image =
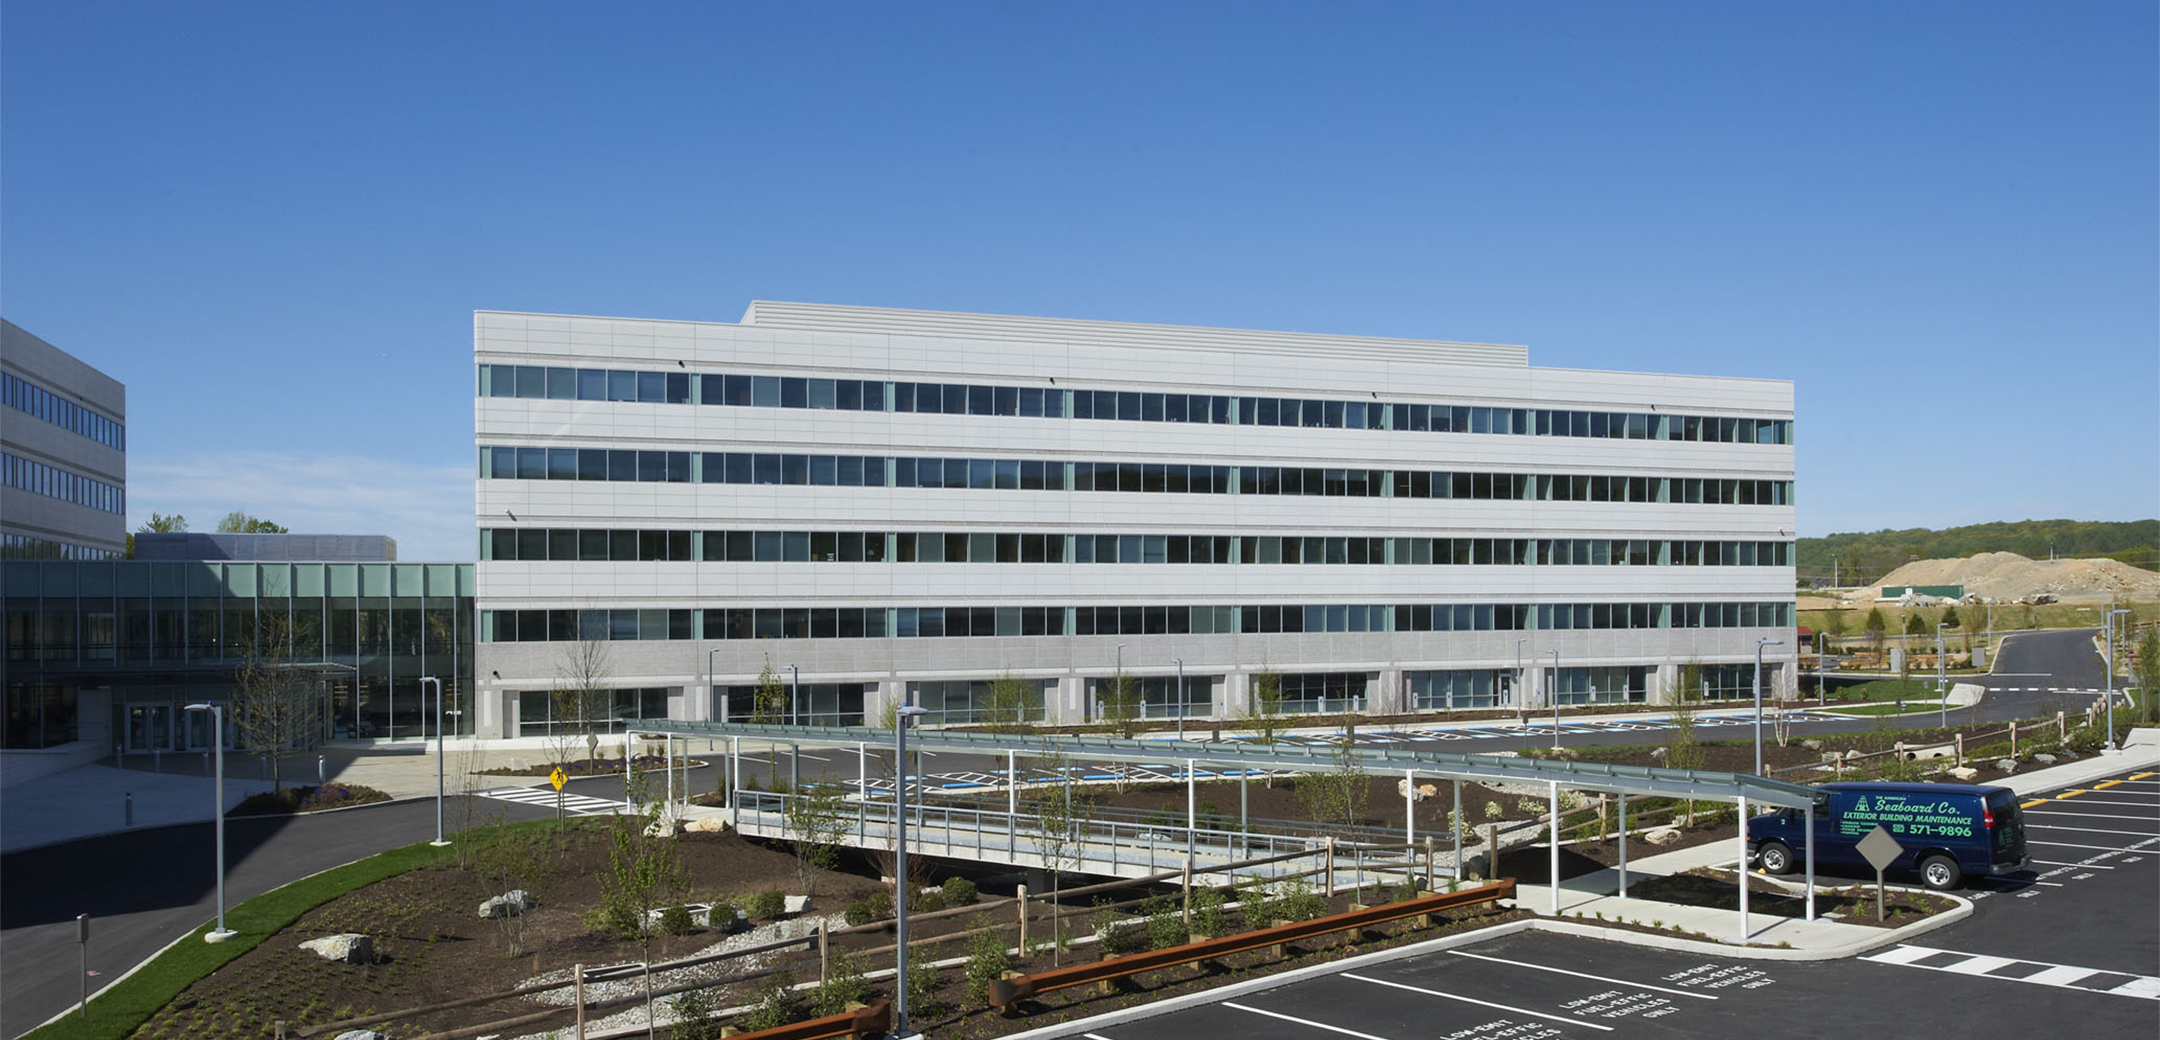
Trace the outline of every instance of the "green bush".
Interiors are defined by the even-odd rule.
[[[820,1017],[842,1014],[850,1002],[865,1002],[868,991],[864,961],[860,954],[846,951],[837,951],[833,955],[827,969],[826,980],[810,992],[811,1016]]]
[[[1199,887],[1191,893],[1193,932],[1213,936],[1221,936],[1229,933],[1228,915],[1225,910],[1226,896],[1221,888]]]
[[[1141,911],[1149,948],[1162,949],[1185,943],[1188,939],[1180,907],[1166,895],[1149,896],[1142,904]]]
[[[844,911],[843,918],[846,924],[853,927],[893,917],[894,908],[892,896],[887,892],[880,890],[871,893],[849,904]]]
[[[702,901],[708,902],[711,908],[708,914],[708,923],[712,928],[724,932],[733,930],[736,926],[739,912],[742,908],[732,896],[711,896]]]
[[[1123,956],[1141,952],[1149,947],[1149,937],[1147,929],[1141,924],[1117,924],[1105,923],[1099,925],[1095,933],[1104,958]]]
[[[966,878],[957,876],[946,879],[940,887],[944,900],[948,906],[957,907],[975,904],[979,898],[978,888],[974,882]]]
[[[1391,894],[1391,902],[1406,902],[1419,898],[1424,894],[1417,882],[1413,879],[1407,879],[1392,887]]]
[[[663,909],[659,915],[658,924],[660,930],[670,935],[680,936],[688,934],[694,928],[694,922],[691,914],[687,907],[682,905],[675,905]]]
[[[782,972],[768,978],[754,1006],[736,1017],[730,1024],[746,1033],[788,1025],[803,1017],[800,1001],[792,989],[793,977],[790,973]]]
[[[919,1019],[926,1019],[942,1012],[942,1007],[934,1000],[938,982],[937,969],[933,966],[932,959],[926,950],[917,952],[909,960],[907,985],[908,989],[908,1002],[911,1015]]]
[[[987,931],[977,933],[969,938],[964,972],[967,997],[971,1003],[988,1003],[990,983],[1012,968],[1012,961],[1000,933]],[[978,926],[986,922],[978,921]]]
[[[710,1015],[719,1008],[704,990],[696,990],[677,995],[669,1005],[676,1019],[668,1034],[671,1040],[719,1040],[724,1026]]]
[[[1283,923],[1279,908],[1274,900],[1270,899],[1263,885],[1255,883],[1239,886],[1240,911],[1248,930],[1263,930]]]
[[[943,890],[938,888],[925,888],[916,892],[911,898],[911,913],[929,913],[947,909],[949,905]]]
[[[2072,730],[2065,745],[2069,750],[2080,753],[2088,753],[2097,751],[2106,745],[2108,736],[2106,727],[2103,723],[2086,726],[2082,726]]]
[[[765,890],[751,896],[748,903],[751,916],[770,919],[780,917],[785,911],[785,894],[777,890]]]

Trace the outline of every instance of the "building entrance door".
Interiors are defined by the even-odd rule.
[[[210,712],[204,711],[184,711],[180,712],[185,721],[186,751],[205,751],[214,749],[213,736],[214,721]]]
[[[167,704],[154,705],[134,705],[129,708],[127,730],[127,747],[132,751],[173,750],[172,706]]]

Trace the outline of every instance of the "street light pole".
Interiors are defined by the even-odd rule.
[[[1938,689],[1940,726],[1947,728],[1947,685],[1946,646],[1943,633],[1946,623],[1939,621],[1936,625],[1936,634],[1935,641],[1938,659]]]
[[[1559,696],[1560,670],[1558,649],[1548,650],[1553,659],[1552,683],[1546,694],[1553,707],[1553,746],[1556,751],[1561,748],[1560,733],[1560,721]]]
[[[1125,692],[1123,685],[1124,677],[1122,659],[1125,644],[1119,643],[1116,648],[1116,669],[1113,681],[1113,695],[1119,698],[1121,702]],[[1097,700],[1098,717],[1102,714],[1103,707],[1099,694]]]
[[[796,665],[789,663],[788,668],[791,674],[789,694],[790,700],[790,713],[791,725],[801,725],[799,695],[799,671]]]
[[[715,685],[713,659],[722,647],[713,647],[708,650],[708,696],[714,704],[718,705],[718,720],[724,722],[728,721],[728,711],[725,697],[721,696]]]
[[[1756,654],[1753,691],[1755,713],[1754,720],[1754,771],[1757,776],[1763,775],[1762,712],[1762,657],[1764,647],[1772,645],[1783,645],[1783,641],[1765,637],[1759,639]]]
[[[1516,641],[1516,667],[1511,681],[1516,689],[1510,691],[1518,709],[1518,725],[1526,721],[1525,691],[1521,689],[1525,682],[1525,676],[1523,666],[1523,653],[1526,640],[1519,637]]]
[[[436,837],[430,844],[438,848],[451,844],[445,837],[444,814],[444,799],[445,795],[443,689],[439,678],[435,676],[422,676],[419,681],[424,690],[427,684],[434,684],[436,696],[436,756],[437,760]]]
[[[1185,715],[1189,706],[1186,697],[1186,688],[1184,674],[1184,666],[1182,658],[1173,658],[1177,668],[1177,687],[1178,713],[1177,736],[1180,741],[1184,741],[1185,731]]]
[[[895,813],[895,859],[896,959],[894,1037],[909,1035],[907,1018],[908,966],[908,922],[907,899],[910,885],[906,849],[906,800],[907,766],[904,734],[913,720],[929,712],[917,705],[903,704],[895,711],[895,740],[897,771],[894,799]]]
[[[2108,731],[2106,749],[2116,750],[2115,731],[2113,720],[2114,697],[2113,692],[2113,670],[2115,654],[2115,618],[2120,615],[2131,613],[2130,608],[2111,608],[2108,615],[2108,653],[2106,663],[2106,702]],[[2146,691],[2144,695],[2148,697],[2152,696],[2152,691]]]
[[[227,927],[225,917],[225,811],[223,755],[224,736],[221,706],[209,702],[186,705],[186,712],[209,711],[213,716],[213,743],[215,750],[215,764],[216,778],[214,792],[216,862],[217,922],[216,928],[205,935],[205,941],[213,943],[223,942],[234,937],[237,933]]]

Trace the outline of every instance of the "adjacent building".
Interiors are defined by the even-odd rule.
[[[0,504],[0,558],[87,560],[118,558],[125,554],[125,500],[126,466],[125,391],[123,384],[12,323],[0,318]]]
[[[1671,699],[1685,672],[1714,697],[1746,694],[1763,639],[1791,639],[1794,619],[1793,388],[1788,381],[1534,368],[1518,346],[758,302],[735,324],[486,312],[476,313],[477,733],[537,737],[558,727],[564,685],[604,686],[609,717],[746,715],[767,669],[791,686],[791,715],[807,722],[855,722],[905,698],[947,723],[981,719],[993,679],[1019,678],[1034,718],[1093,721],[1121,677],[1137,681],[1144,715],[1233,718],[1253,710],[1399,712]],[[1791,646],[1765,653],[1767,692],[1792,689]]]

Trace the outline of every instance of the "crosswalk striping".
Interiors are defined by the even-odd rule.
[[[2014,982],[2042,985],[2143,999],[2160,1000],[2160,978],[2112,970],[2016,959],[1991,955],[1966,953],[1908,944],[1900,944],[1882,952],[1861,957],[1863,961]],[[2097,979],[2104,983],[2115,976],[2126,980],[2102,986],[2080,984]],[[2029,969],[2034,969],[2021,974],[2006,974],[2003,969]]]
[[[551,808],[557,805],[558,794],[552,790],[530,787],[505,787],[476,792],[481,797],[502,801]],[[624,803],[619,800],[603,799],[585,795],[563,793],[559,796],[565,814],[582,816],[614,815],[623,811]]]

